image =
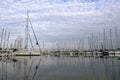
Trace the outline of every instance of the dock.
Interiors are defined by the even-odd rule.
[[[40,56],[41,55],[40,52],[15,52],[15,54],[14,52],[15,56]]]
[[[0,53],[10,53],[10,50],[0,50]]]

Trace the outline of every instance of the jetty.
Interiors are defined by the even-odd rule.
[[[10,53],[12,51],[8,50],[0,50],[0,53]]]

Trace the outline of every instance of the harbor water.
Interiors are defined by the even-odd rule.
[[[0,80],[120,80],[120,61],[118,57],[102,57],[104,58],[96,57],[82,57],[84,56],[76,57],[69,57],[61,56],[63,57],[47,56],[43,56],[31,57],[25,56],[27,57],[18,57],[4,58],[0,58]]]

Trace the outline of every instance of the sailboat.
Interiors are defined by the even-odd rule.
[[[17,56],[38,56],[42,54],[42,52],[39,44],[34,30],[30,19],[29,17],[28,10],[27,12],[27,18],[25,19],[26,23],[25,28],[25,44],[23,50],[19,51],[14,54]],[[34,35],[36,42],[37,47],[38,45],[39,51],[36,52],[34,49],[34,48],[31,37],[29,32],[29,28],[30,26],[33,32],[33,36]],[[29,39],[32,47],[32,51],[29,50]]]

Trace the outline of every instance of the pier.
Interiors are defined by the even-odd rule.
[[[10,53],[10,50],[0,50],[0,53]]]

